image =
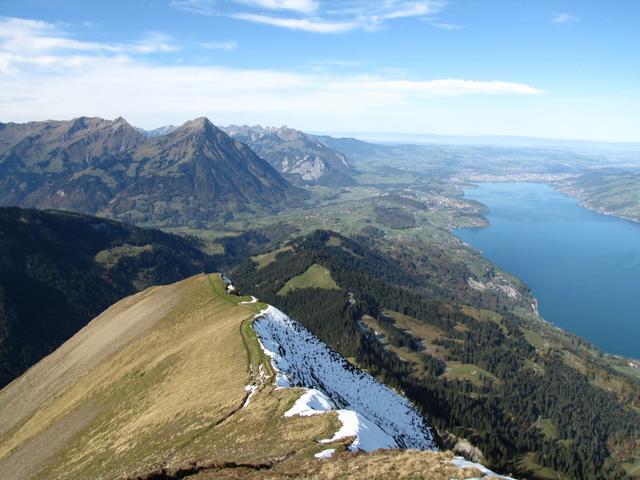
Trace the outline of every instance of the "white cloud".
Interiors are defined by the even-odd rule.
[[[70,68],[81,66],[89,62],[96,55],[108,55],[114,57],[124,57],[128,55],[141,55],[159,52],[169,52],[178,50],[177,46],[173,44],[170,37],[158,32],[148,32],[138,41],[127,43],[107,43],[76,40],[69,35],[60,25],[36,20],[7,17],[0,17],[0,72],[7,73],[20,66]]]
[[[363,81],[351,80],[334,84],[339,89],[367,92],[373,95],[393,93],[399,95],[407,95],[414,96],[419,95],[452,96],[475,94],[486,95],[543,95],[544,91],[526,84],[500,81],[480,81],[449,78],[423,81],[397,80],[367,80]]]
[[[427,20],[430,25],[439,29],[445,30],[454,31],[460,30],[464,28],[462,25],[436,21],[431,20]]]
[[[121,49],[118,51],[125,53],[129,51],[144,54],[158,52],[171,52],[179,50],[179,47],[173,44],[171,37],[160,32],[147,32],[139,41],[128,44],[121,44],[117,46]]]
[[[325,58],[312,61],[302,65],[300,68],[304,70],[318,72],[328,72],[333,71],[337,68],[343,71],[346,69],[360,69],[373,63],[371,61],[335,58]]]
[[[556,13],[552,18],[552,23],[557,24],[562,24],[564,23],[580,21],[580,18],[574,15],[567,13]]]
[[[206,49],[215,50],[232,51],[237,49],[239,45],[234,39],[229,41],[225,41],[221,42],[217,41],[207,42],[200,43],[200,46]]]
[[[288,10],[297,12],[308,13],[314,12],[318,7],[319,2],[316,0],[234,0],[238,3],[246,4],[246,5],[268,9],[273,10]]]
[[[455,25],[436,22],[436,17],[447,5],[446,0],[386,0],[382,1],[356,0],[267,0],[171,0],[170,5],[175,8],[194,13],[205,15],[223,15],[240,20],[294,30],[316,33],[332,34],[355,30],[376,30],[386,23],[397,19],[414,17],[428,20],[438,27],[455,29]],[[250,7],[252,11],[238,10],[240,5]],[[275,14],[276,10],[281,12]]]
[[[430,110],[430,102],[446,97],[469,96],[500,96],[504,95],[535,96],[544,92],[525,84],[448,79],[415,81],[319,72],[304,73],[273,70],[248,70],[209,66],[163,66],[128,57],[95,55],[74,63],[74,56],[66,57],[67,69],[58,69],[51,65],[40,65],[41,69],[48,68],[47,74],[28,68],[21,68],[0,77],[0,90],[3,95],[0,121],[24,121],[49,118],[68,118],[84,115],[95,115],[112,118],[122,115],[142,127],[152,127],[162,123],[175,123],[206,114],[221,123],[242,122],[287,123],[314,130],[333,128],[340,124],[347,128],[372,128],[372,124],[387,126],[390,115],[405,119],[424,118]]]
[[[316,33],[339,33],[355,29],[359,25],[355,22],[336,22],[321,20],[317,20],[302,18],[290,18],[276,17],[264,15],[247,13],[238,13],[232,15],[233,18],[258,23],[281,27],[293,30],[298,30]]]
[[[222,14],[224,4],[228,5],[229,3],[242,4],[251,7],[272,10],[284,10],[302,13],[310,13],[316,10],[319,4],[319,0],[223,0],[219,2],[216,0],[170,0],[169,5],[174,8],[188,12],[208,16]]]
[[[82,115],[96,115],[112,118],[122,115],[141,126],[151,127],[163,122],[174,123],[205,114],[222,123],[238,122],[287,123],[318,130],[332,128],[338,123],[350,125],[351,129],[370,128],[373,123],[387,127],[390,116],[405,118],[408,123],[413,118],[427,117],[432,99],[465,95],[479,96],[511,95],[532,96],[543,92],[528,85],[504,82],[484,82],[452,79],[418,81],[394,80],[325,74],[303,73],[269,70],[245,70],[216,67],[160,66],[130,59],[123,60],[97,58],[78,67],[44,76],[28,71],[0,77],[0,89],[4,97],[1,113],[3,121],[23,121],[48,118],[69,118]]]

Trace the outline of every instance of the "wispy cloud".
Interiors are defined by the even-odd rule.
[[[232,51],[237,49],[239,45],[234,39],[229,41],[225,41],[219,42],[220,41],[203,42],[199,44],[203,48],[211,50],[215,50]]]
[[[216,9],[216,0],[172,0],[168,3],[173,8],[191,13],[209,16],[219,13]]]
[[[300,67],[304,70],[308,70],[316,72],[329,72],[334,70],[337,68],[342,70],[349,69],[360,69],[363,67],[372,63],[371,61],[361,60],[334,58],[326,58],[308,62]]]
[[[572,14],[566,13],[557,13],[553,15],[551,22],[554,24],[562,24],[570,22],[575,22],[580,21],[580,18]]]
[[[238,13],[230,15],[235,19],[244,20],[256,23],[264,24],[293,30],[297,30],[315,33],[339,33],[348,31],[357,28],[358,24],[354,22],[330,21],[318,19],[296,18],[288,18],[249,13]]]
[[[161,32],[148,32],[143,35],[141,40],[130,44],[120,44],[121,52],[125,53],[128,51],[132,51],[144,54],[158,52],[171,52],[179,50],[181,48],[174,44],[171,37]]]
[[[382,1],[356,0],[337,1],[333,0],[251,0],[178,0],[171,0],[170,5],[181,10],[204,15],[223,15],[240,20],[294,30],[316,33],[332,34],[355,30],[377,30],[390,21],[413,17],[427,20],[438,28],[457,29],[457,25],[437,22],[437,16],[447,5],[446,0],[386,0]]]
[[[319,5],[319,1],[315,0],[234,0],[238,3],[272,10],[287,10],[304,13],[310,13],[315,11]]]
[[[128,55],[142,55],[159,52],[170,52],[180,49],[172,41],[170,37],[160,32],[147,32],[137,41],[125,43],[109,43],[86,41],[74,39],[64,28],[57,24],[36,20],[8,17],[0,17],[0,72],[6,73],[21,66],[29,65],[33,67],[55,67],[60,68],[75,67],[85,64],[96,55],[110,55],[122,58]]]
[[[543,95],[544,91],[526,84],[501,81],[481,81],[449,78],[423,81],[397,80],[368,80],[362,81],[352,80],[335,84],[335,88],[365,92],[391,92],[401,95],[412,95],[455,96],[472,94],[489,95]]]
[[[462,25],[438,21],[430,20],[431,19],[427,20],[430,25],[436,28],[444,30],[455,31],[463,29],[465,27]]]

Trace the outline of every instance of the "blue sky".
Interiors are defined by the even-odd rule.
[[[94,115],[112,118],[123,116],[133,124],[150,128],[205,115],[220,125],[234,123],[290,126],[316,132],[432,133],[466,135],[510,135],[640,142],[640,2],[633,0],[611,2],[580,0],[495,1],[487,0],[345,0],[150,0],[144,1],[0,0],[0,121],[22,121]]]

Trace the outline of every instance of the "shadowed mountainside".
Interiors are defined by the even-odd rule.
[[[183,238],[156,230],[138,228],[118,222],[72,213],[5,208],[0,208],[0,383],[2,387],[74,334],[103,309],[125,296],[153,285],[173,282],[200,272],[214,270],[214,258],[201,252],[197,245]]]

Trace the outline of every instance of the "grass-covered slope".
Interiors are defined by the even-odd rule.
[[[199,275],[169,286],[154,287],[120,301],[105,311],[62,346],[0,392],[0,469],[3,479],[99,479],[258,478],[361,478],[363,470],[379,476],[401,471],[398,478],[417,478],[428,473],[433,480],[481,476],[476,469],[460,469],[452,464],[451,453],[382,451],[367,455],[348,453],[347,448],[353,437],[320,444],[321,439],[331,439],[340,428],[339,415],[331,412],[313,415],[285,415],[304,392],[298,388],[275,388],[275,373],[252,328],[252,321],[266,305],[227,293],[219,275]],[[329,448],[335,449],[334,458],[323,460],[315,455]]]
[[[278,292],[279,295],[286,295],[290,292],[299,289],[312,288],[316,288],[332,290],[339,288],[331,276],[331,272],[322,266],[317,264],[313,264],[303,273],[288,280],[282,288]]]
[[[475,480],[483,478],[501,478],[503,477],[486,476],[480,471],[474,468],[460,469],[452,464],[453,455],[449,452],[439,452],[407,450],[381,450],[371,453],[355,453],[336,452],[330,460],[320,460],[315,458],[295,457],[266,469],[237,468],[203,472],[188,479],[199,480],[284,480],[299,479],[322,480],[326,479],[351,480],[373,479],[378,480],[460,480],[464,479]]]
[[[234,277],[241,286],[286,312],[354,363],[406,394],[427,416],[451,445],[458,443],[450,434],[467,439],[481,450],[475,453],[495,470],[529,478],[619,478],[637,469],[640,453],[637,446],[640,436],[640,382],[638,377],[623,371],[623,362],[603,354],[586,342],[531,316],[520,316],[506,309],[491,312],[480,305],[466,305],[430,296],[428,278],[360,243],[332,232],[319,231],[293,241],[266,265],[249,259],[235,270]],[[305,288],[278,295],[283,286],[306,271],[316,263],[329,270],[340,290]]]
[[[200,251],[197,245],[180,237],[155,230],[143,229],[113,221],[71,213],[13,208],[0,208],[0,387],[5,385],[74,334],[92,318],[119,299],[153,285],[173,282],[201,272],[214,270],[214,259]]]

